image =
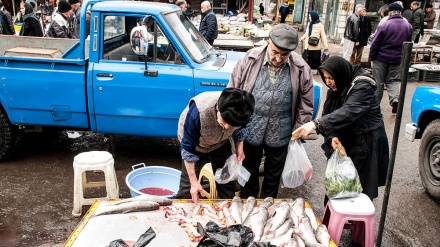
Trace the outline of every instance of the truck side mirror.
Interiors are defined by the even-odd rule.
[[[148,41],[148,33],[147,29],[143,26],[137,26],[132,29],[130,36],[130,41],[133,52],[137,55],[138,55],[142,56],[147,55],[149,46]]]

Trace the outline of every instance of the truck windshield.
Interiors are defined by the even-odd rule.
[[[185,17],[181,11],[177,11],[179,12],[174,12],[164,15],[165,20],[171,28],[175,35],[177,36],[181,43],[190,55],[195,62],[200,63],[206,61],[209,57],[213,48],[209,44],[202,36],[199,32],[197,28]]]

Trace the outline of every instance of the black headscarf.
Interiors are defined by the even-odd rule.
[[[312,31],[313,24],[320,23],[319,16],[317,12],[313,11],[310,11],[308,12],[311,17],[312,20],[311,21],[309,27],[309,36],[311,35]]]
[[[29,17],[33,15],[35,15],[32,5],[27,2],[24,3],[25,7],[25,15],[23,17],[23,21],[27,19]]]
[[[39,20],[36,15],[35,16],[34,10],[31,4],[27,2],[24,2],[25,9],[25,13],[22,17],[23,23],[19,34],[20,36],[24,36],[25,34],[24,32],[28,24],[29,25],[30,25],[29,22],[30,20],[27,21],[28,18],[33,18],[39,22]]]
[[[352,65],[346,60],[342,57],[338,56],[332,56],[322,63],[318,70],[324,83],[325,81],[322,69],[326,70],[333,78],[337,87],[337,91],[329,90],[324,105],[322,114],[323,116],[330,113],[339,108],[343,105],[345,97],[349,88],[351,87],[351,83],[355,77],[360,75],[367,76],[359,65]]]

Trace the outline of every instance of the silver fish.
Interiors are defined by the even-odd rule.
[[[251,196],[249,196],[245,204],[243,205],[242,214],[242,223],[246,222],[246,220],[255,206],[256,205],[256,201],[255,197]]]
[[[290,212],[290,217],[292,220],[295,227],[298,227],[299,222],[299,218],[298,216],[292,208],[292,206]]]
[[[275,210],[281,206],[284,201],[280,201],[276,202],[269,207],[268,208],[268,212],[270,216],[274,214]]]
[[[242,224],[245,226],[250,227],[251,225],[251,219],[253,214],[257,211],[258,207],[254,206],[251,210],[248,216],[245,220],[244,219]]]
[[[304,212],[303,215],[299,217],[299,224],[298,228],[295,229],[295,233],[303,240],[306,246],[321,247],[325,246],[325,245],[318,243],[317,238],[316,240],[315,234],[310,222],[310,219]]]
[[[268,240],[268,242],[269,240],[271,245],[279,246],[283,246],[287,244],[291,237],[294,230],[295,229],[291,228],[285,233],[279,236]]]
[[[143,194],[138,196],[130,198],[119,200],[121,201],[111,202],[114,205],[119,205],[123,203],[131,202],[136,201],[149,201],[156,202],[161,206],[167,206],[172,204],[172,200],[168,198],[164,197],[148,195]]]
[[[303,214],[304,210],[304,199],[300,197],[298,197],[293,203],[291,206],[292,206],[292,208],[298,216],[301,216]]]
[[[255,213],[251,216],[251,228],[254,234],[254,242],[258,242],[261,238],[263,233],[264,227],[265,226],[268,219],[268,212],[266,207],[259,207]]]
[[[231,215],[234,220],[236,224],[242,224],[242,213],[243,203],[241,198],[237,196],[235,196],[232,201],[230,208]]]
[[[260,203],[259,207],[265,207],[266,209],[270,207],[274,202],[274,199],[272,197],[268,197],[266,198]]]
[[[304,242],[298,235],[294,234],[292,234],[292,238],[296,239],[296,240],[299,245],[299,247],[306,247],[305,243]]]
[[[316,230],[318,226],[317,222],[317,218],[315,214],[314,213],[312,208],[308,208],[308,207],[304,209],[304,211],[306,214],[310,219],[311,224],[313,229],[316,231]]]
[[[272,225],[271,225],[268,233],[268,237],[275,237],[275,231],[282,225],[283,225],[286,220],[290,215],[290,211],[291,207],[285,202],[282,202],[280,206],[276,209],[274,213],[271,217],[272,219],[273,217]]]
[[[227,227],[234,225],[235,225],[235,223],[234,219],[233,219],[230,211],[229,208],[225,207],[223,207],[222,212],[223,210],[225,220],[226,222]]]
[[[327,227],[323,224],[320,224],[317,228],[315,232],[316,239],[317,239],[319,243],[323,244],[328,246],[330,241],[330,235],[329,235]]]
[[[270,218],[267,223],[261,241],[265,241],[267,239],[271,238],[275,238],[282,235],[292,228],[293,224],[292,220],[289,218],[277,229],[276,230],[273,234],[269,235],[268,233],[272,233],[269,230],[271,226],[270,224],[269,226],[269,221],[272,222],[274,218]]]
[[[132,201],[134,202],[129,202],[118,205],[113,205],[111,204],[103,206],[99,211],[94,213],[92,216],[95,216],[111,214],[127,213],[131,212],[148,211],[156,210],[159,208],[159,204],[157,202],[147,201]]]

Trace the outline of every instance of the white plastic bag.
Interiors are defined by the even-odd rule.
[[[238,160],[236,154],[233,154],[227,159],[223,168],[219,169],[216,170],[215,175],[215,179],[217,183],[221,184],[225,184],[231,181],[233,181],[237,180],[240,185],[244,186],[249,179],[250,175],[250,173],[243,167],[241,162],[239,161]]]
[[[343,156],[336,150],[328,161],[326,170],[325,175],[325,182],[326,194],[330,199],[339,198],[357,197],[362,191],[362,187],[360,181],[357,171],[351,159],[347,156]]]
[[[289,144],[288,151],[284,167],[281,178],[281,186],[289,188],[295,188],[300,186],[308,181],[312,177],[313,168],[305,150],[301,143],[302,142],[298,139],[294,140],[291,140]]]

